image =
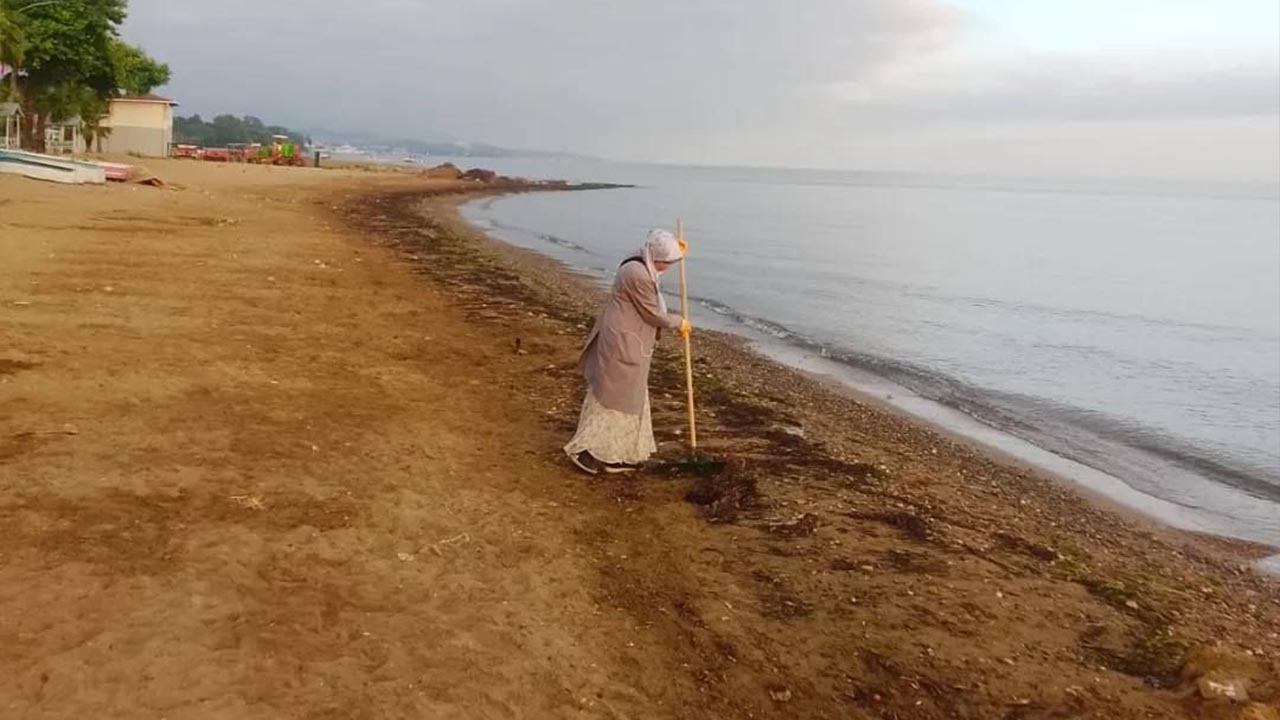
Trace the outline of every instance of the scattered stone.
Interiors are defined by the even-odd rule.
[[[811,536],[815,533],[818,525],[818,517],[811,513],[804,513],[792,520],[768,523],[763,528],[769,533],[778,536],[791,538]]]
[[[1250,703],[1241,713],[1240,720],[1280,720],[1280,711],[1274,707],[1260,703]]]
[[[1260,659],[1226,647],[1215,646],[1198,648],[1187,653],[1182,665],[1181,674],[1183,680],[1189,683],[1193,682],[1200,695],[1205,698],[1224,699],[1242,703],[1248,701],[1248,691],[1250,687],[1266,688],[1274,682],[1272,674]]]
[[[486,183],[493,183],[498,177],[497,173],[490,170],[479,168],[473,168],[461,174],[461,179]]]
[[[463,177],[463,173],[458,167],[451,163],[447,162],[442,164],[428,169],[422,172],[422,175],[433,178],[456,180]]]
[[[228,498],[243,508],[254,510],[265,510],[265,503],[259,497],[252,495],[233,495]]]
[[[1208,676],[1200,678],[1197,682],[1197,688],[1201,696],[1206,699],[1225,699],[1237,702],[1248,702],[1248,696],[1247,689],[1244,681],[1239,679],[1228,679],[1218,680]]]

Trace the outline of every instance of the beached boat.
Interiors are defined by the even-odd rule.
[[[126,182],[130,180],[134,169],[132,165],[106,162],[97,162],[96,164],[103,168],[107,181]]]
[[[71,184],[102,184],[106,182],[106,170],[98,164],[35,153],[13,150],[0,150],[0,173],[15,174],[34,179]]]

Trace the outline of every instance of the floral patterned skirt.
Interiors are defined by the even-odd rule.
[[[648,459],[657,449],[653,434],[650,407],[647,397],[641,414],[633,415],[606,408],[597,401],[589,388],[582,408],[576,433],[563,450],[571,456],[587,451],[598,460],[605,463],[639,464]]]

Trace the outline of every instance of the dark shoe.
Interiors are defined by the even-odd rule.
[[[609,463],[604,465],[604,471],[609,474],[622,474],[633,473],[639,470],[639,466],[637,465],[622,463]]]
[[[598,460],[587,451],[584,451],[574,455],[569,456],[572,462],[582,471],[592,475],[596,475],[600,473],[603,466]]]

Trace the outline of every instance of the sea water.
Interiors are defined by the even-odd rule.
[[[619,261],[638,247],[648,229],[683,217],[690,246],[690,291],[696,297],[695,322],[743,333],[776,358],[856,384],[912,412],[1060,473],[1177,526],[1280,545],[1280,191],[1276,187],[997,179],[799,170],[697,168],[538,158],[488,163],[509,174],[636,184],[631,189],[514,195],[471,203],[463,214],[503,240],[539,250],[606,281]]]

